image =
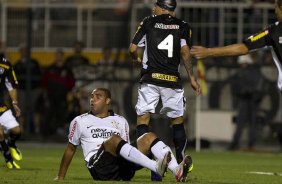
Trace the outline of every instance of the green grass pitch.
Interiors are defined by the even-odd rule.
[[[198,153],[191,151],[190,154],[192,155],[194,163],[194,170],[189,176],[188,183],[195,184],[268,184],[282,184],[282,154],[274,153],[257,153],[235,152],[225,152],[221,151],[217,152],[211,151],[205,151]],[[58,183],[53,180],[57,174],[60,160],[64,150],[64,146],[58,145],[32,145],[26,144],[28,145],[20,145],[23,155],[23,160],[18,162],[22,168],[21,170],[10,170],[5,167],[2,155],[0,158],[1,167],[0,168],[0,183],[9,184],[19,183],[20,184],[41,184]],[[112,182],[101,182],[93,181],[84,164],[83,157],[81,149],[78,149],[73,160],[63,183],[74,183],[78,184],[91,183],[114,183]],[[143,184],[150,182],[150,173],[147,169],[143,169],[138,171],[133,179],[130,183],[138,183]],[[168,172],[162,183],[174,183],[175,181],[172,173]],[[264,172],[261,174],[253,174],[249,172]],[[116,183],[129,183],[127,182],[113,182]]]

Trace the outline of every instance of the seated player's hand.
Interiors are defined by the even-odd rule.
[[[63,177],[57,176],[54,178],[54,181],[63,181],[65,179]]]

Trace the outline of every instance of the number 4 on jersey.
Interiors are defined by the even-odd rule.
[[[158,45],[158,49],[163,50],[167,50],[168,52],[168,56],[169,58],[173,57],[173,36],[174,35],[170,34]]]

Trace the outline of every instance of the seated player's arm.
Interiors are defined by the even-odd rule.
[[[62,180],[64,179],[69,166],[71,162],[76,150],[76,146],[70,143],[68,143],[63,156],[60,164],[60,167],[57,178],[54,179],[57,180]]]

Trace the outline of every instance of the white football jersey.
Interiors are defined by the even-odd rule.
[[[129,128],[127,120],[123,117],[116,114],[102,118],[97,117],[90,113],[86,113],[76,117],[71,123],[69,130],[69,134],[68,138],[70,143],[77,146],[81,145],[83,152],[85,161],[89,163],[89,160],[98,150],[103,142],[107,139],[113,134],[117,134],[123,139],[128,142],[130,142],[129,137]]]

